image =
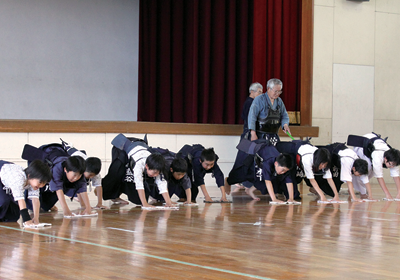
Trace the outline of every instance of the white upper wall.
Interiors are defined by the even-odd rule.
[[[316,144],[326,144],[337,141],[346,142],[348,134],[364,134],[372,131],[389,137],[388,141],[394,148],[400,148],[400,119],[399,100],[397,92],[400,88],[400,52],[398,51],[400,44],[400,0],[372,0],[365,2],[342,0],[314,0],[314,63],[313,86],[313,125],[320,126],[320,137],[312,140]]]
[[[137,121],[138,61],[139,15],[139,0],[63,0],[1,0],[0,8],[0,119],[106,120],[116,121],[120,120]]]

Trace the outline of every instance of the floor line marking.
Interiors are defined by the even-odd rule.
[[[395,221],[397,220],[389,219],[376,218],[372,218],[368,217],[366,219],[376,220],[387,221]]]
[[[110,227],[106,227],[106,229],[110,229],[122,231],[135,233],[134,232],[136,231],[129,230],[118,228]]]
[[[202,268],[210,270],[215,271],[241,276],[257,279],[268,280],[273,280],[275,279],[263,277],[255,275],[237,272],[229,270],[221,269],[209,266],[205,266],[187,262],[166,258],[148,254],[120,248],[111,246],[105,245],[84,241],[56,236],[42,233],[38,232],[28,231],[21,229],[0,225],[1,228],[9,229],[38,235],[53,238],[59,239],[67,241],[85,244],[109,249],[123,252],[147,257],[165,261],[189,266]]]

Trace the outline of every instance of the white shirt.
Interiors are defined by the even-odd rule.
[[[367,161],[369,166],[369,173],[370,177],[383,178],[383,170],[384,156],[384,152],[390,149],[388,145],[381,139],[376,139],[373,144],[375,148],[371,155],[372,159],[372,163],[369,158],[364,155],[363,148],[359,147],[354,147],[354,150],[359,157]],[[390,177],[400,177],[399,166],[395,166],[397,167],[390,168]],[[371,139],[377,136],[371,133],[363,136],[370,139]]]
[[[142,189],[144,189],[143,178],[143,173],[145,170],[146,161],[147,157],[151,154],[147,149],[139,145],[134,148],[129,152],[128,157],[132,157],[135,162],[136,162],[135,166],[133,170],[134,180],[136,187],[137,190]],[[159,175],[155,178],[155,184],[156,182],[160,194],[168,192],[167,183],[168,182]]]
[[[29,186],[24,187],[27,181],[26,176],[24,170],[21,166],[14,164],[4,164],[0,171],[0,175],[1,181],[4,186],[3,189],[7,192],[11,192],[13,196],[15,201],[19,200],[24,199],[24,193],[25,189],[28,189],[28,198],[30,199],[35,198],[39,198],[39,190],[34,190]]]
[[[358,177],[352,174],[352,168],[354,164],[354,161],[359,158],[358,157],[356,153],[353,150],[349,149],[343,149],[345,150],[340,150],[338,154],[339,154],[341,163],[341,167],[340,180],[344,182],[352,182],[353,178],[353,176]],[[360,177],[361,181],[365,184],[369,183],[369,180],[367,175],[361,175]]]
[[[301,162],[303,166],[305,174],[308,179],[314,179],[314,173],[312,168],[313,164],[313,155],[314,153],[318,148],[309,144],[301,145],[298,151],[298,154],[301,155]],[[332,178],[332,174],[331,174],[330,170],[326,170],[325,174],[323,176],[324,179]]]

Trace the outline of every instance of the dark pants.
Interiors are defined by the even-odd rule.
[[[40,199],[39,197],[41,207],[44,211],[48,211],[57,203],[58,199],[56,192],[53,192],[48,189],[45,192],[44,188],[41,188],[40,191]]]
[[[168,187],[169,195],[171,198],[174,194],[177,196],[182,199],[187,199],[187,197],[186,192],[181,183],[182,182],[174,182],[173,180],[169,180],[168,183]],[[192,201],[195,201],[195,198],[193,198],[193,189],[197,197],[199,191],[198,188],[199,187],[195,188],[192,187],[191,189],[192,195]]]
[[[227,181],[230,185],[247,181],[253,183],[255,188],[259,190],[264,195],[268,193],[266,186],[265,181],[261,181],[255,176],[254,155],[249,155],[241,151],[238,151],[234,166],[229,174]],[[274,189],[274,193],[284,194],[289,199],[289,196],[286,185],[284,181],[285,177],[283,176],[277,176],[271,180]],[[294,198],[299,198],[300,194],[297,187],[297,183],[293,184],[294,190]],[[249,185],[245,186],[248,187]]]
[[[183,188],[180,183],[176,183],[170,180],[169,182],[168,180],[168,189],[169,195],[171,198],[174,194],[180,198],[182,198],[183,193],[185,192]]]
[[[123,182],[121,185],[120,191],[125,194],[127,195],[129,201],[133,203],[138,205],[142,205],[136,186],[134,182]],[[161,194],[159,194],[157,186],[153,178],[145,178],[143,184],[144,182],[144,189],[146,200],[147,201],[149,197],[150,196],[158,200],[163,200],[163,198]]]
[[[192,198],[192,202],[195,202],[197,197],[199,193],[199,187],[197,186],[193,186],[193,184],[192,183],[191,192]],[[181,188],[180,195],[177,194],[178,197],[183,199],[187,199],[187,196],[185,190],[184,191],[183,187],[179,187]]]
[[[327,180],[323,178],[322,174],[314,177],[314,178],[316,181],[321,190],[327,195],[334,197],[334,193]],[[344,182],[340,181],[340,177],[332,177],[333,180],[337,190],[339,192],[343,183]],[[310,182],[306,177],[304,180],[306,182],[307,186],[312,187],[311,183]]]
[[[254,182],[254,156],[239,150],[236,157],[234,165],[228,176],[227,181],[229,185],[232,185],[237,183],[241,183],[247,181]]]
[[[278,176],[274,176],[272,180],[271,181],[274,191],[275,194],[284,194],[287,199],[289,199],[289,195],[285,181],[286,176],[284,175],[280,175]],[[254,180],[254,187],[259,190],[262,194],[267,194],[268,192],[265,182],[265,181]],[[297,188],[297,184],[293,184],[294,192],[294,198],[298,198],[299,197],[299,193]],[[291,175],[286,175],[289,176]]]
[[[254,184],[250,181],[245,181],[241,183],[243,184],[242,185],[246,188],[251,188]]]
[[[0,222],[17,222],[20,217],[20,211],[18,203],[14,200],[14,198],[12,194],[7,194],[5,190],[1,187],[0,188]]]
[[[194,182],[193,173],[193,169],[191,164],[189,163],[188,162],[188,167],[187,172],[186,172],[190,180],[192,187],[191,186],[192,201],[196,201],[196,199],[199,193],[199,186],[195,186]],[[186,193],[184,191],[181,198],[186,199],[187,199]]]

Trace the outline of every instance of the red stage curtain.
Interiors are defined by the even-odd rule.
[[[248,88],[252,80],[253,37],[252,33],[253,23],[253,1],[213,0],[141,0],[140,5],[139,76],[138,121],[149,121],[199,123],[237,124],[241,122],[240,117],[243,103],[248,95]]]
[[[302,0],[254,0],[253,61],[253,81],[259,81],[265,88],[267,81],[271,78],[278,78],[282,80],[283,84],[283,93],[281,96],[288,111],[300,111],[300,75],[301,33],[301,4]]]

